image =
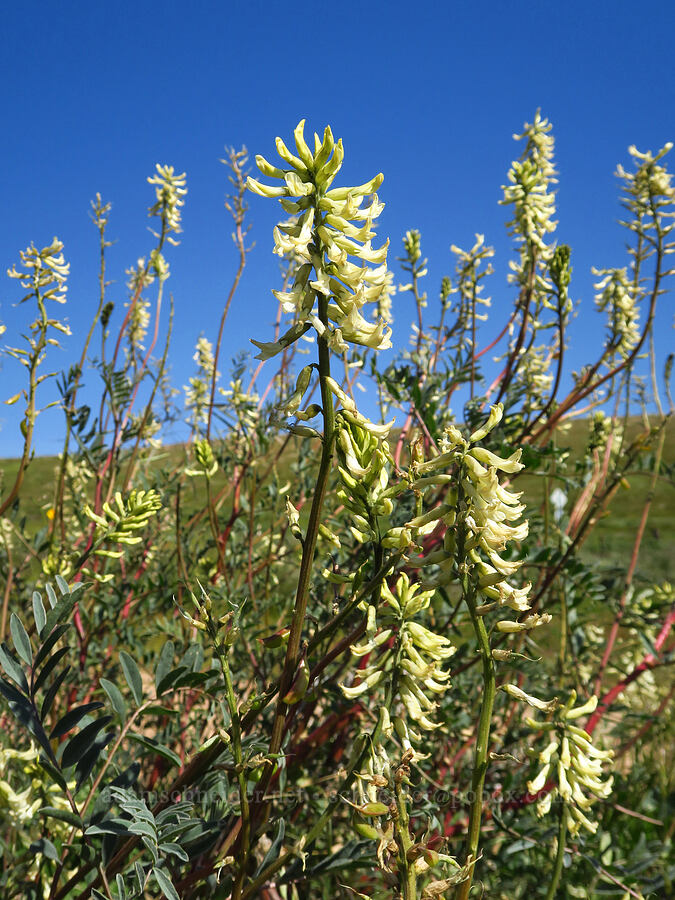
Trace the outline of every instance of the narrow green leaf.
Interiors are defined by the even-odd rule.
[[[58,602],[58,599],[53,587],[50,583],[46,583],[46,591],[51,609],[55,608]]]
[[[33,658],[30,639],[20,618],[13,612],[10,617],[10,631],[16,652],[27,665],[31,667]]]
[[[153,870],[153,874],[157,883],[167,900],[180,900],[180,898],[170,879],[161,869],[154,867]]]
[[[55,668],[64,656],[69,653],[70,648],[66,646],[61,648],[52,655],[45,663],[35,681],[33,688],[33,697],[38,692],[52,673]]]
[[[47,817],[63,821],[81,830],[82,824],[81,819],[74,813],[71,810],[56,808],[49,806],[40,808],[39,813]]]
[[[263,861],[257,870],[256,875],[263,871],[271,861],[277,857],[282,847],[285,834],[285,820],[280,818],[275,837],[267,852]]]
[[[103,707],[103,703],[96,701],[84,704],[69,711],[56,723],[50,734],[50,740],[63,736],[80,722],[82,718],[92,711]]]
[[[48,634],[57,625],[64,623],[67,618],[71,615],[76,599],[75,594],[71,594],[58,601],[56,606],[47,613],[47,619],[45,625],[45,630]]]
[[[56,643],[70,627],[69,623],[57,627],[52,631],[47,632],[47,625],[43,629],[43,633],[47,633],[48,636],[36,654],[33,668],[37,669],[50,653]]]
[[[129,823],[128,830],[132,833],[150,838],[155,842],[157,837],[156,830],[148,822],[140,821],[134,821]]]
[[[174,687],[176,682],[179,677],[187,672],[187,668],[184,666],[178,666],[178,667],[168,672],[157,685],[157,692],[159,696],[166,691]]]
[[[158,845],[158,850],[166,856],[173,855],[180,859],[182,862],[189,862],[189,857],[185,850],[180,845],[170,842],[168,843],[162,843]]]
[[[130,833],[128,829],[128,821],[118,818],[106,819],[90,825],[86,828],[85,833],[87,836],[92,835],[111,834],[118,835],[126,835]]]
[[[174,643],[169,639],[164,645],[160,654],[155,673],[155,685],[159,694],[159,686],[163,681],[166,676],[171,669],[173,662],[175,651]]]
[[[14,659],[4,642],[0,647],[0,664],[8,676],[19,685],[26,695],[29,691],[25,674],[18,662]]]
[[[210,679],[218,676],[217,670],[215,669],[209,672],[188,672],[176,679],[174,683],[174,688],[185,687],[194,687],[204,683]]]
[[[64,745],[60,760],[61,766],[64,770],[77,763],[91,748],[94,743],[97,736],[112,720],[112,716],[105,716],[90,723],[70,738]]]
[[[110,731],[103,734],[99,734],[95,740],[92,746],[82,757],[78,763],[75,770],[77,776],[76,787],[77,792],[83,783],[89,776],[93,770],[105,747],[112,741],[115,736],[115,731]]]
[[[37,633],[40,637],[45,624],[46,624],[46,613],[40,592],[34,591],[32,597],[32,604]]]
[[[55,580],[57,585],[60,591],[63,596],[67,596],[71,592],[69,587],[65,579],[59,574],[55,574]]]
[[[43,855],[47,858],[58,862],[59,858],[57,849],[51,841],[44,837],[43,837],[33,842],[30,846],[29,851],[30,853]]]
[[[119,657],[125,677],[135,701],[138,706],[142,705],[143,695],[142,679],[137,665],[131,656],[124,651],[121,651]]]
[[[40,754],[39,759],[40,766],[47,772],[53,781],[65,792],[67,791],[67,784],[65,779],[59,769],[53,765],[49,759],[44,754]]]
[[[64,670],[61,671],[47,691],[45,693],[40,711],[40,718],[44,721],[48,715],[51,709],[54,700],[63,683],[68,675],[71,667],[67,666]]]
[[[128,737],[175,764],[178,768],[182,766],[182,761],[178,755],[172,750],[150,737],[130,732]]]
[[[126,704],[122,695],[119,689],[115,684],[104,678],[100,678],[99,684],[106,694],[114,710],[123,721],[126,717]]]
[[[30,708],[30,704],[28,700],[11,682],[7,681],[3,678],[0,678],[0,693],[11,703],[22,703],[26,705]]]

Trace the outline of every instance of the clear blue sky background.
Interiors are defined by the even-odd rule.
[[[495,315],[484,336],[496,335],[513,295],[503,279],[511,249],[504,235],[505,209],[497,205],[510,162],[519,150],[511,137],[538,108],[554,122],[560,175],[558,240],[573,246],[572,296],[585,302],[572,332],[571,365],[581,365],[602,334],[602,322],[593,309],[590,265],[625,265],[614,171],[631,143],[653,151],[675,137],[675,3],[656,0],[641,8],[625,0],[556,3],[540,2],[356,3],[312,4],[173,2],[64,2],[4,3],[0,15],[0,91],[4,126],[0,202],[0,272],[4,272],[31,241],[42,247],[58,234],[71,264],[67,313],[74,335],[68,352],[52,352],[52,368],[74,360],[97,300],[97,235],[87,215],[96,191],[113,204],[108,235],[117,241],[109,252],[110,295],[120,312],[125,301],[124,270],[152,247],[146,212],[154,196],[146,181],[158,161],[188,172],[188,193],[181,246],[171,253],[170,289],[177,305],[171,380],[182,387],[191,371],[194,343],[201,332],[213,338],[235,265],[230,222],[223,208],[227,174],[219,161],[225,145],[243,145],[272,159],[275,135],[289,139],[300,117],[318,132],[328,122],[345,143],[344,183],[359,183],[381,169],[385,175],[380,233],[391,237],[394,261],[407,228],[420,228],[430,261],[429,296],[436,298],[441,276],[452,271],[451,242],[470,247],[478,230],[497,248],[497,274],[491,287]],[[250,197],[250,218],[256,243],[231,314],[221,369],[226,377],[230,358],[253,338],[269,339],[275,307],[270,288],[278,286],[277,258],[272,256],[272,227],[279,215],[275,202]],[[0,342],[15,343],[29,310],[15,306],[19,286],[2,275],[0,279],[0,318],[8,327]],[[15,408],[0,409],[0,456],[17,453],[21,445]],[[48,412],[38,430],[38,451],[55,452],[60,447],[58,415]],[[5,397],[21,387],[20,366],[4,358],[0,375]],[[396,339],[404,341],[413,312],[403,298],[395,310]],[[671,313],[664,310],[659,338],[662,351],[671,341]]]

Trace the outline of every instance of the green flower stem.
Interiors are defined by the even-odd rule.
[[[379,721],[373,734],[363,741],[363,746],[356,759],[349,769],[339,788],[319,818],[306,836],[302,848],[302,852],[307,852],[330,820],[337,806],[342,802],[341,795],[349,789],[355,778],[358,770],[362,767],[369,749],[370,744],[375,742],[380,729]],[[297,853],[293,849],[283,853],[269,864],[247,888],[242,892],[242,900],[248,900],[253,897],[257,897],[259,889]]]
[[[301,636],[306,612],[312,567],[333,453],[335,418],[333,399],[327,380],[330,376],[330,352],[326,338],[318,336],[319,373],[324,425],[322,452],[306,535],[304,541],[293,616],[289,637],[270,743],[269,754],[279,753],[283,738],[283,729],[286,709],[283,698],[289,690],[298,665]],[[318,297],[319,318],[328,328],[328,299],[319,292]]]
[[[401,782],[397,777],[396,782],[396,801],[398,816],[396,827],[397,836],[400,849],[399,854],[399,877],[403,887],[402,900],[417,900],[417,882],[414,864],[409,861],[408,854],[413,844],[410,834],[410,825],[405,792]]]
[[[240,900],[242,893],[242,887],[247,871],[249,855],[251,825],[246,772],[244,765],[242,745],[242,731],[240,718],[229,665],[227,660],[226,651],[214,630],[212,634],[214,648],[219,660],[225,684],[226,691],[225,695],[231,722],[233,756],[236,767],[240,801],[241,833],[241,853],[232,894],[232,900]]]
[[[477,858],[481,826],[483,791],[487,768],[489,736],[496,689],[495,669],[488,635],[483,618],[476,613],[475,591],[467,574],[462,576],[462,587],[464,598],[468,606],[481,657],[483,673],[483,695],[480,714],[472,780],[472,791],[473,797],[471,805],[469,827],[467,838],[467,864],[470,868],[467,880],[461,883],[458,889],[457,900],[467,900],[471,887],[475,863]]]
[[[39,382],[37,370],[47,343],[48,317],[44,301],[38,289],[36,276],[34,292],[38,307],[40,319],[38,329],[38,334],[27,364],[29,376],[29,383],[25,416],[21,426],[24,439],[24,445],[14,484],[5,500],[0,503],[0,517],[12,506],[18,496],[24,479],[26,469],[31,459],[33,438],[37,414],[36,405],[36,395]]]
[[[546,900],[554,900],[560,881],[562,872],[564,856],[565,844],[567,833],[567,813],[566,804],[563,800],[560,805],[560,814],[555,863],[551,881],[548,891],[546,895]]]
[[[64,498],[65,478],[76,403],[77,393],[86,361],[88,349],[105,301],[106,279],[105,281],[106,263],[105,250],[110,245],[105,239],[105,223],[98,220],[97,225],[99,232],[99,251],[100,255],[99,272],[99,303],[89,328],[76,371],[69,402],[64,408],[65,414],[66,431],[53,504],[54,514],[49,537],[50,550],[53,548],[58,526],[61,542],[65,544],[65,529],[63,503]]]

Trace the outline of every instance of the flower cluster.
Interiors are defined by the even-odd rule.
[[[196,477],[200,476],[211,477],[215,474],[218,468],[218,464],[208,439],[198,439],[194,442],[193,449],[196,465],[185,469],[185,474],[191,477]]]
[[[593,274],[601,279],[593,286],[597,292],[594,298],[597,307],[601,312],[608,311],[608,332],[607,349],[613,353],[618,353],[623,359],[627,358],[640,339],[638,298],[638,291],[630,279],[625,268],[592,269]]]
[[[527,724],[534,729],[550,733],[551,739],[546,748],[536,755],[542,767],[536,777],[528,783],[528,790],[533,794],[538,794],[552,778],[556,786],[537,801],[537,814],[542,816],[549,812],[554,795],[559,795],[565,802],[568,829],[573,836],[583,827],[593,834],[597,828],[597,823],[590,820],[586,814],[596,799],[605,799],[611,794],[612,777],[603,782],[603,764],[614,756],[612,751],[602,751],[593,746],[592,738],[586,731],[571,723],[575,720],[594,711],[597,705],[597,697],[593,696],[584,704],[575,708],[577,693],[573,690],[569,700],[558,712],[554,722],[540,722],[527,717]]]
[[[164,233],[168,242],[177,245],[177,241],[169,236],[172,233],[176,234],[181,232],[181,209],[184,205],[187,192],[185,173],[176,174],[173,166],[156,164],[156,175],[147,178],[148,183],[155,186],[156,202],[149,209],[149,215],[161,219]]]
[[[457,488],[448,489],[444,503],[408,523],[411,528],[427,527],[442,520],[446,528],[442,547],[418,559],[415,564],[422,567],[436,567],[436,573],[427,577],[424,587],[444,586],[456,580],[461,570],[467,568],[477,593],[488,604],[480,611],[506,606],[519,613],[529,609],[529,584],[522,587],[513,586],[509,580],[521,566],[521,561],[509,561],[502,555],[510,542],[524,540],[528,532],[527,521],[516,524],[524,510],[520,496],[502,485],[498,473],[514,474],[522,469],[520,449],[507,458],[502,458],[483,447],[477,445],[500,423],[504,408],[499,404],[493,406],[485,424],[465,439],[455,426],[448,427],[441,454],[434,459],[413,465],[413,489],[424,490],[431,486],[456,484]],[[499,631],[510,632],[533,628],[550,620],[548,615],[532,615],[523,622],[499,621],[496,626]],[[456,474],[448,474],[448,468],[457,468]]]
[[[66,283],[69,272],[69,264],[65,262],[63,252],[63,243],[55,237],[50,245],[39,251],[33,244],[24,251],[20,251],[21,263],[26,272],[19,272],[14,265],[7,273],[10,278],[17,279],[28,292],[19,302],[23,302],[38,294],[43,301],[50,300],[60,303],[65,303],[67,287]]]
[[[637,231],[646,225],[641,221],[643,216],[649,215],[653,207],[672,203],[675,199],[675,188],[672,183],[672,174],[659,162],[672,150],[673,142],[669,142],[655,154],[639,151],[633,144],[628,150],[636,166],[635,172],[628,172],[619,164],[616,175],[624,182],[624,205],[636,214],[636,222],[628,226]],[[672,223],[666,230],[670,232],[673,228]]]
[[[617,454],[621,446],[623,434],[623,425],[618,419],[607,416],[603,411],[596,411],[589,419],[589,432],[584,452],[584,456],[588,459],[605,453],[609,441],[611,440],[610,454],[613,456]]]
[[[102,511],[105,515],[96,514],[89,505],[84,506],[85,514],[98,526],[94,535],[95,555],[119,559],[124,553],[120,550],[103,549],[102,544],[108,542],[130,545],[138,544],[143,539],[136,532],[144,528],[148,521],[158,512],[162,504],[158,493],[154,490],[139,490],[133,489],[125,502],[119,490],[114,496],[114,503],[104,502]]]
[[[555,212],[555,195],[550,189],[557,181],[553,162],[554,138],[550,135],[552,124],[537,111],[533,124],[526,123],[523,134],[513,136],[517,140],[526,139],[525,150],[521,158],[513,163],[508,175],[509,185],[503,187],[504,194],[502,204],[507,205],[514,204],[514,218],[509,224],[514,235],[524,244],[534,245],[543,255],[547,253],[546,237],[555,230],[556,224],[552,219]]]
[[[9,747],[0,749],[0,818],[7,834],[12,834],[12,844],[21,845],[34,851],[36,841],[44,837],[42,820],[38,810],[49,806],[55,812],[50,825],[50,838],[54,841],[66,841],[71,825],[58,819],[55,811],[61,811],[64,816],[71,812],[67,798],[59,784],[46,780],[45,771],[39,762],[39,752],[33,744],[28,750],[22,751]],[[42,896],[46,898],[50,895],[51,873],[44,863],[45,857],[38,853],[31,852],[32,861],[27,876],[41,884]],[[19,791],[12,785],[19,779],[28,786]],[[74,791],[75,784],[71,781],[69,788]]]
[[[352,654],[358,657],[370,656],[367,666],[359,671],[360,683],[352,687],[341,686],[344,693],[350,700],[370,692],[389,678],[393,692],[404,708],[409,718],[422,730],[432,730],[440,726],[431,719],[438,704],[428,695],[442,695],[449,687],[450,674],[441,667],[456,650],[448,639],[435,633],[414,619],[428,607],[434,590],[421,591],[418,584],[411,583],[407,575],[403,572],[397,580],[394,592],[385,583],[382,588],[383,607],[379,610],[370,607],[368,616],[367,639],[363,644],[351,646]],[[408,726],[403,718],[397,716],[393,724],[406,740],[421,741],[420,734]]]
[[[357,422],[353,414],[343,408],[337,416],[337,441],[338,469],[341,481],[337,496],[351,516],[352,523],[350,529],[355,539],[361,543],[381,541],[382,536],[380,518],[388,519],[393,510],[392,500],[386,494],[389,483],[389,465],[391,461],[391,454],[387,442]]]
[[[235,431],[238,433],[233,438],[241,437],[257,427],[260,421],[260,399],[257,393],[249,388],[245,390],[240,377],[235,379],[229,383],[229,389],[220,389],[220,393],[227,398],[230,407],[236,415]]]
[[[494,248],[484,244],[484,234],[475,234],[476,242],[470,250],[466,251],[453,244],[450,249],[456,258],[455,270],[457,278],[457,286],[452,292],[459,293],[459,301],[457,311],[457,318],[466,326],[469,322],[469,317],[473,314],[478,321],[486,321],[488,317],[487,313],[481,313],[477,311],[478,307],[490,308],[491,298],[482,295],[483,288],[482,281],[494,271],[492,263],[488,262],[481,268],[484,262],[494,257]]]
[[[208,339],[202,336],[198,340],[193,358],[197,365],[198,375],[189,378],[189,384],[184,386],[186,411],[190,411],[193,428],[197,429],[199,425],[207,421],[210,396],[210,388],[215,366],[215,361],[212,344]]]
[[[374,222],[384,207],[375,194],[383,179],[381,173],[361,186],[329,189],[342,164],[344,153],[341,139],[335,143],[330,127],[326,128],[322,140],[314,134],[314,152],[305,141],[303,119],[294,131],[297,155],[291,152],[280,138],[275,142],[284,167],[274,166],[261,156],[255,158],[261,174],[281,181],[281,186],[270,186],[249,177],[247,183],[250,190],[264,197],[279,199],[285,212],[298,217],[296,221],[278,226],[274,232],[276,255],[301,260],[291,290],[274,292],[284,311],[295,317],[292,327],[275,342],[252,341],[260,349],[259,358],[266,359],[276,355],[313,327],[338,352],[346,351],[348,342],[379,349],[390,347],[391,329],[383,318],[373,324],[360,313],[366,303],[379,303],[383,294],[390,291],[386,263],[388,242],[376,249],[372,244]],[[320,297],[318,314],[314,306]]]

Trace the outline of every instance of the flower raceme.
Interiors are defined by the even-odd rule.
[[[602,751],[593,746],[591,736],[584,730],[573,724],[573,720],[593,712],[597,705],[597,697],[593,696],[584,704],[575,708],[576,692],[572,691],[569,701],[557,714],[556,721],[541,722],[527,717],[526,722],[532,728],[549,733],[551,740],[537,756],[542,767],[534,779],[528,782],[528,790],[533,794],[540,793],[550,778],[555,780],[555,788],[540,798],[537,804],[538,816],[544,816],[551,808],[553,796],[557,793],[566,804],[567,825],[571,834],[576,835],[582,827],[594,834],[597,829],[597,823],[590,820],[586,814],[596,799],[605,799],[611,794],[612,778],[603,781],[602,766],[613,757],[612,751]]]
[[[352,700],[367,693],[372,695],[378,686],[389,681],[395,696],[402,705],[410,720],[422,730],[432,730],[441,727],[432,718],[437,703],[430,697],[443,694],[449,687],[449,673],[442,668],[445,661],[454,653],[455,649],[447,638],[436,634],[414,618],[427,609],[434,590],[422,591],[418,584],[411,583],[407,574],[401,573],[392,592],[385,583],[382,587],[383,607],[379,610],[369,607],[367,637],[363,644],[351,646],[353,656],[362,657],[370,654],[370,662],[360,673],[360,684],[350,687],[342,686],[343,693]],[[420,742],[421,736],[414,729],[395,719],[394,724],[397,730],[403,725],[404,737]]]
[[[457,579],[460,568],[467,566],[478,595],[488,604],[480,612],[504,606],[520,613],[528,610],[530,585],[517,587],[508,582],[521,566],[522,562],[508,560],[502,555],[511,541],[523,541],[528,533],[527,521],[516,524],[524,510],[519,495],[500,484],[499,473],[514,474],[523,469],[520,449],[507,458],[501,458],[484,447],[476,446],[500,423],[504,408],[498,404],[493,406],[485,424],[465,439],[454,425],[447,429],[441,454],[434,459],[412,465],[412,487],[417,490],[444,485],[458,485],[448,490],[444,503],[407,523],[411,529],[428,528],[442,520],[446,530],[441,548],[412,562],[419,567],[437,567],[435,573],[428,576],[423,587],[442,587]],[[497,622],[498,631],[526,630],[548,621],[551,617],[534,615],[523,622]],[[447,472],[456,467],[456,473]]]
[[[303,119],[294,131],[297,156],[278,137],[276,144],[283,167],[274,166],[261,156],[255,157],[261,175],[281,181],[280,186],[271,186],[249,177],[246,184],[250,190],[264,197],[279,199],[285,212],[298,218],[275,228],[275,254],[300,261],[290,291],[273,291],[284,311],[295,318],[292,327],[275,342],[252,341],[259,349],[258,358],[265,359],[272,357],[297,340],[312,327],[326,339],[332,349],[342,353],[351,342],[375,349],[385,349],[391,346],[391,329],[384,318],[372,323],[361,312],[366,303],[379,304],[390,288],[386,264],[388,241],[377,249],[373,247],[374,223],[384,206],[374,193],[383,181],[381,173],[360,186],[329,189],[342,164],[344,153],[341,139],[335,142],[330,127],[326,128],[322,139],[314,134],[314,152],[305,141]],[[318,315],[314,304],[320,298]]]

